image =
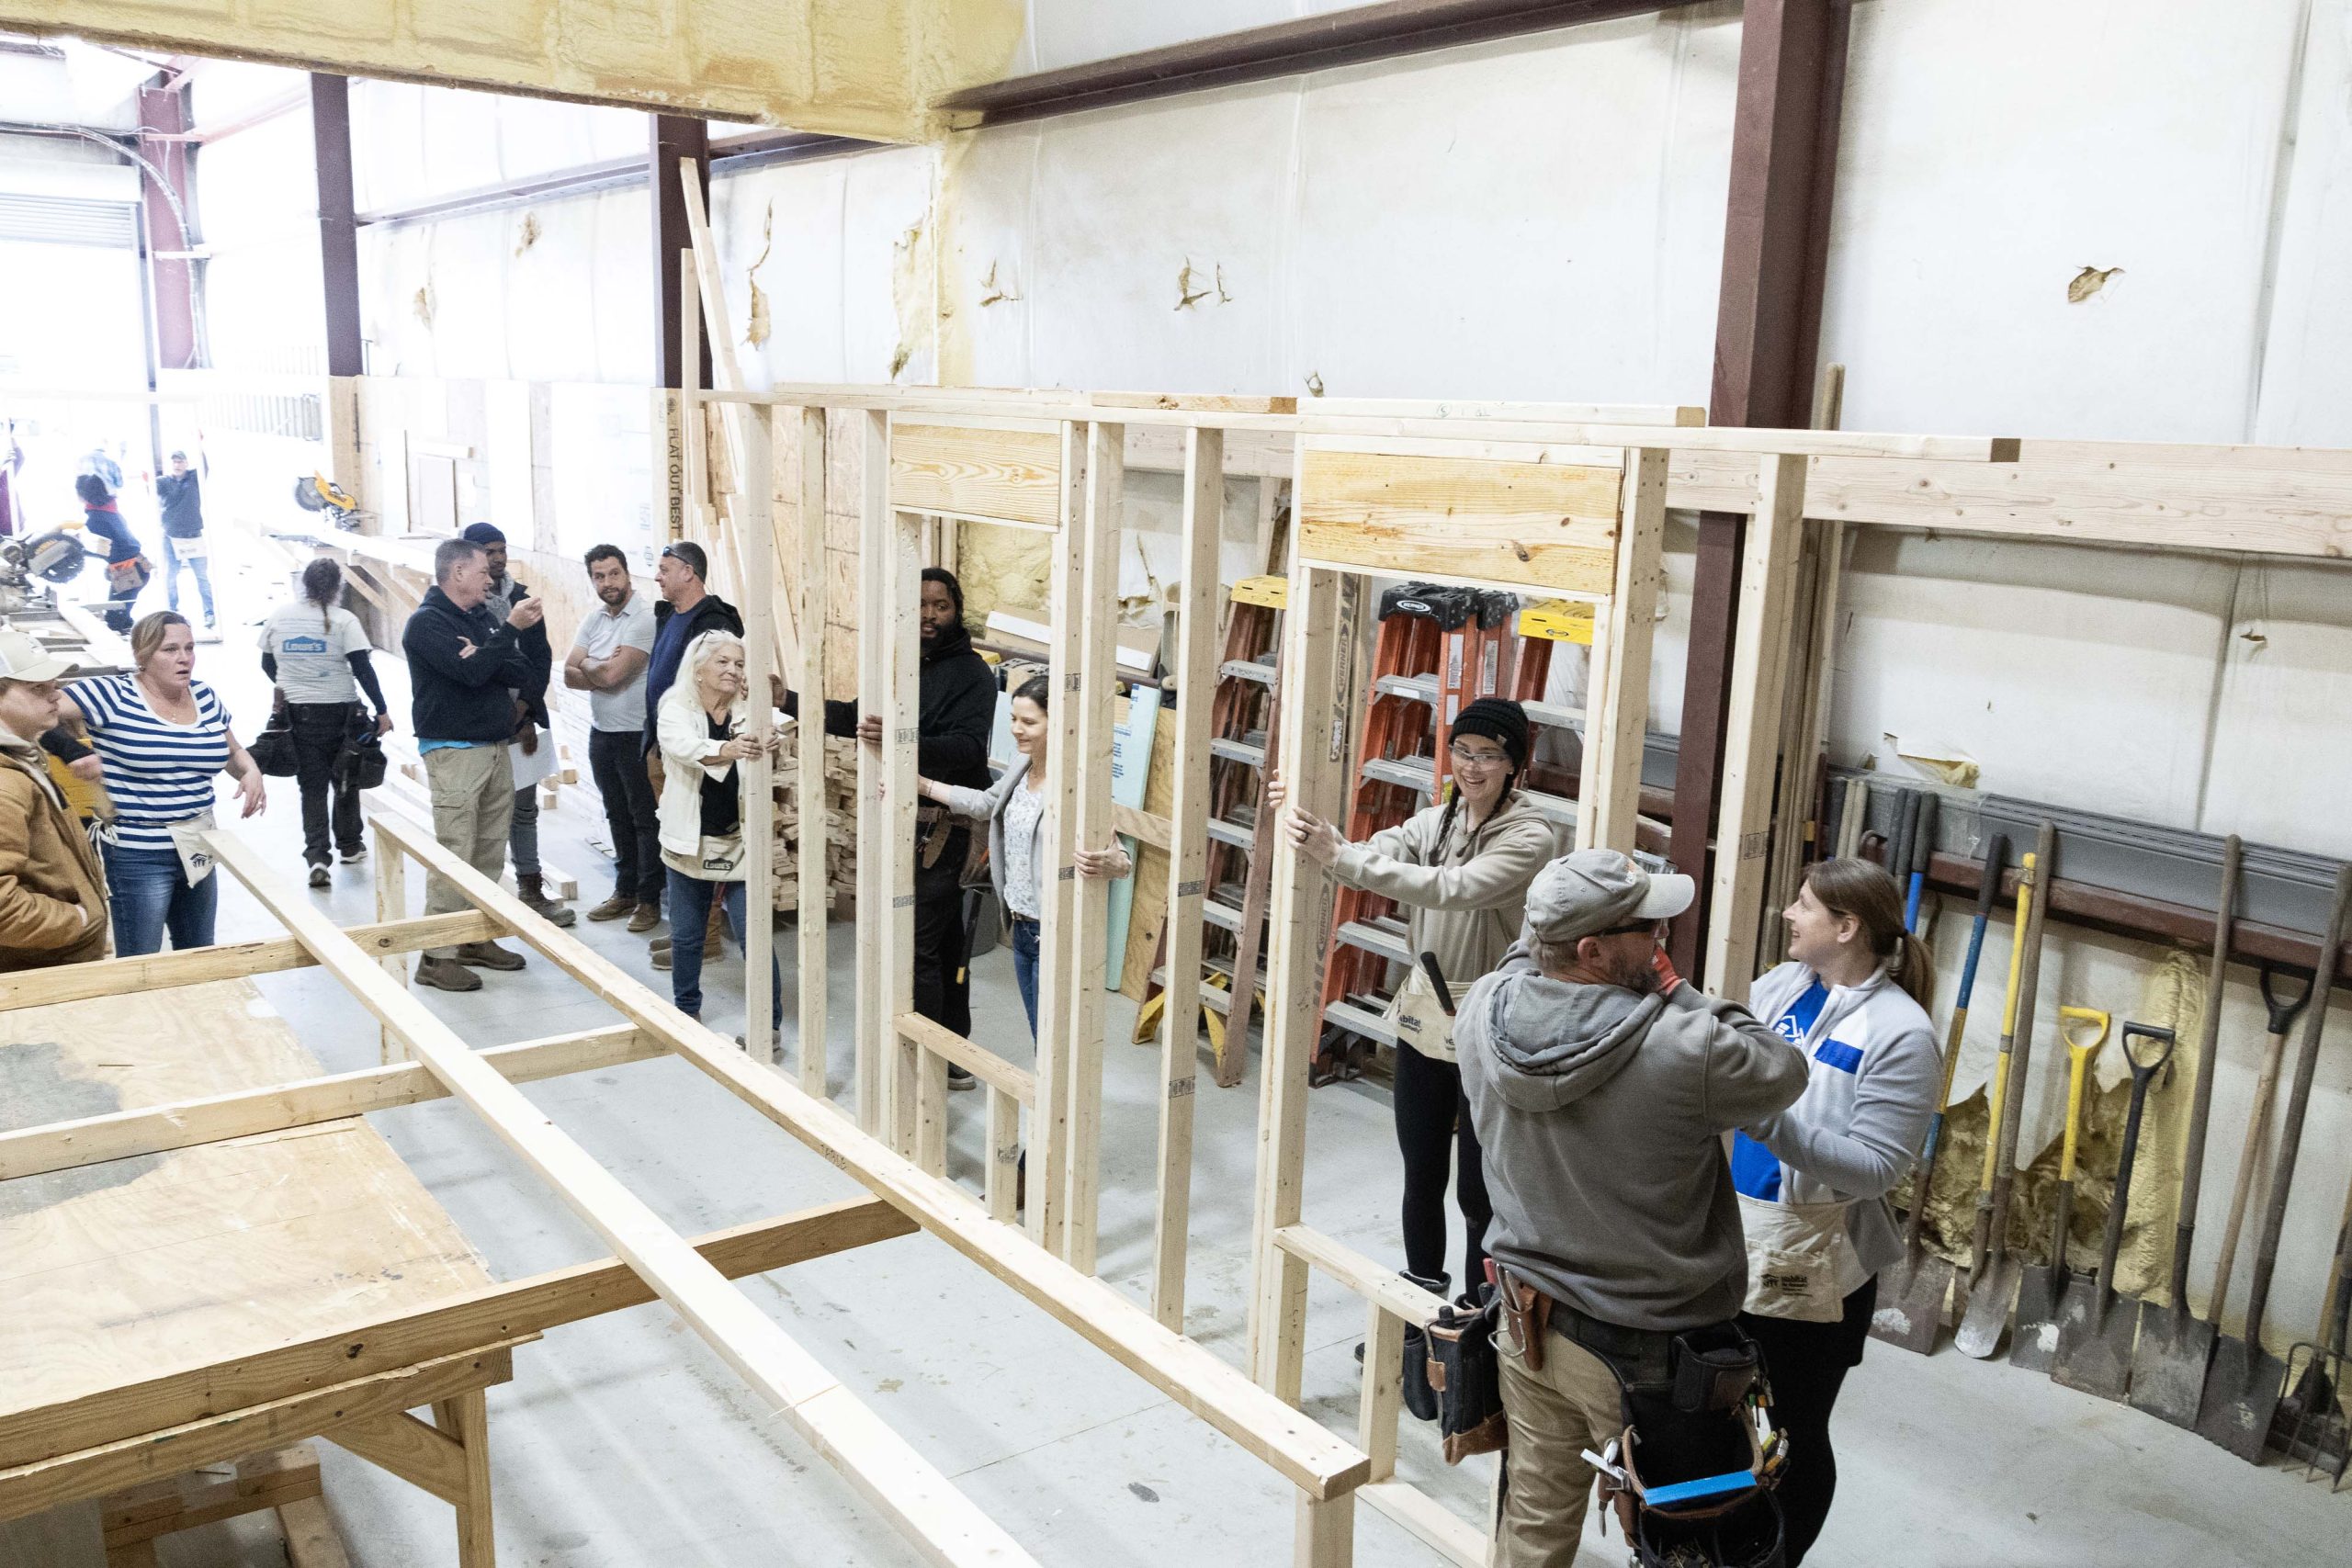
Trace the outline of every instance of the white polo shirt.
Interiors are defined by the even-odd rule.
[[[645,595],[636,591],[616,612],[600,602],[596,610],[582,619],[573,645],[593,660],[605,659],[622,648],[635,648],[647,653],[649,663],[654,644],[655,626],[651,604]],[[612,691],[594,690],[589,693],[593,728],[609,732],[642,732],[646,716],[646,673],[642,671],[624,686]]]

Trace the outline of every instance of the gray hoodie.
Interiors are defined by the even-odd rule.
[[[1625,1328],[1673,1331],[1726,1322],[1740,1310],[1746,1294],[1745,1241],[1722,1134],[1788,1108],[1806,1089],[1807,1063],[1801,1052],[1738,1006],[1680,986],[1671,1000],[1615,987],[1566,982],[1538,972],[1521,943],[1461,1000],[1453,1035],[1496,1217],[1486,1240],[1492,1255],[1516,1275],[1587,1315]]]

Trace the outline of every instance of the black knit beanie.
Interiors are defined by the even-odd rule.
[[[1491,739],[1502,747],[1514,773],[1525,771],[1530,741],[1529,723],[1522,705],[1510,700],[1488,696],[1476,699],[1463,708],[1451,726],[1452,736],[1475,735]]]

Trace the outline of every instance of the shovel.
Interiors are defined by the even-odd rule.
[[[2054,824],[2045,820],[2039,829],[2036,852],[2023,860],[2019,882],[2018,919],[2000,1055],[1996,1057],[1994,1093],[1997,1106],[1988,1110],[1987,1151],[1984,1183],[1979,1196],[1969,1298],[1954,1339],[1963,1355],[1986,1359],[1997,1352],[2018,1286],[2020,1261],[2007,1250],[2007,1221],[2030,1051],[2033,1008],[2054,847]]]
[[[1945,1044],[1943,1082],[1919,1158],[1914,1200],[1907,1221],[1905,1256],[1883,1272],[1871,1332],[1874,1337],[1923,1355],[1933,1351],[1952,1278],[1951,1263],[1923,1252],[1923,1220],[1932,1190],[1932,1182],[1983,942],[2007,858],[2007,837],[1996,834],[1988,845],[1981,879],[1978,903]]]
[[[2132,1074],[2132,1095],[2104,1235],[2098,1288],[2086,1301],[2080,1289],[2071,1289],[2059,1328],[2058,1351],[2052,1376],[2061,1385],[2120,1402],[2128,1387],[2138,1314],[2120,1301],[2115,1286],[2118,1258],[2127,1215],[2130,1189],[2148,1089],[2154,1077],[2168,1064],[2176,1047],[2176,1033],[2169,1029],[2126,1021],[2120,1043]],[[2135,1038],[2154,1042],[2158,1048],[2146,1061],[2132,1048]]]
[[[2052,1240],[2047,1262],[2026,1268],[2020,1276],[2009,1364],[2034,1371],[2049,1372],[2058,1349],[2062,1294],[2070,1309],[2081,1305],[2086,1288],[2070,1279],[2064,1258],[2070,1226],[2082,1100],[2089,1064],[2105,1041],[2111,1024],[2111,1015],[2097,1010],[2062,1005],[2060,1029],[2070,1055],[2067,1100],[2059,1175],[2053,1208]],[[2095,1026],[2096,1033],[2085,1041],[2074,1031],[2076,1025]]]
[[[2317,1004],[2308,1009],[2256,1254],[2244,1338],[2221,1337],[2208,1372],[2197,1427],[2199,1434],[2250,1462],[2258,1462],[2285,1378],[2284,1364],[2262,1348],[2260,1334],[2315,1068],[2328,998],[2336,976],[2348,908],[2352,908],[2352,863],[2338,869],[2332,911],[2312,991]]]
[[[2213,946],[2179,1194],[2167,1307],[2143,1303],[2130,1380],[2129,1401],[2132,1406],[2184,1428],[2193,1426],[2213,1342],[2213,1323],[2195,1317],[2188,1303],[2187,1280],[2193,1244],[2218,1048],[2218,1037],[2242,860],[2242,841],[2233,834],[2225,840]],[[2216,1295],[2208,1310],[2218,1317],[2222,1299]],[[2284,1024],[2278,1022],[2272,1032],[2283,1036]]]

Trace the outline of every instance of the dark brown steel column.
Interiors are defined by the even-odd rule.
[[[1734,426],[1803,427],[1807,422],[1815,366],[1849,31],[1849,0],[1748,0],[1745,7],[1710,412],[1711,423]],[[1694,579],[1690,637],[1674,796],[1671,856],[1677,869],[1699,879],[1702,900],[1675,924],[1670,951],[1679,972],[1699,977],[1724,741],[1746,514],[1702,512]]]
[[[155,321],[158,367],[168,370],[199,368],[202,363],[198,328],[194,264],[186,255],[198,247],[191,172],[194,145],[182,138],[189,128],[188,85],[185,74],[164,73],[139,89],[137,98],[141,122],[141,186]]]
[[[310,76],[327,355],[327,375],[339,378],[364,375],[354,205],[354,189],[347,77],[314,73]]]
[[[698,170],[707,211],[709,193],[709,145],[707,122],[697,118],[655,115],[651,119],[650,175],[654,202],[654,262],[658,301],[654,333],[658,385],[672,389],[682,388],[679,335],[681,291],[680,252],[692,248],[684,192],[678,171],[681,159],[692,159]],[[710,386],[709,348],[706,333],[698,338],[702,345],[699,386]]]

